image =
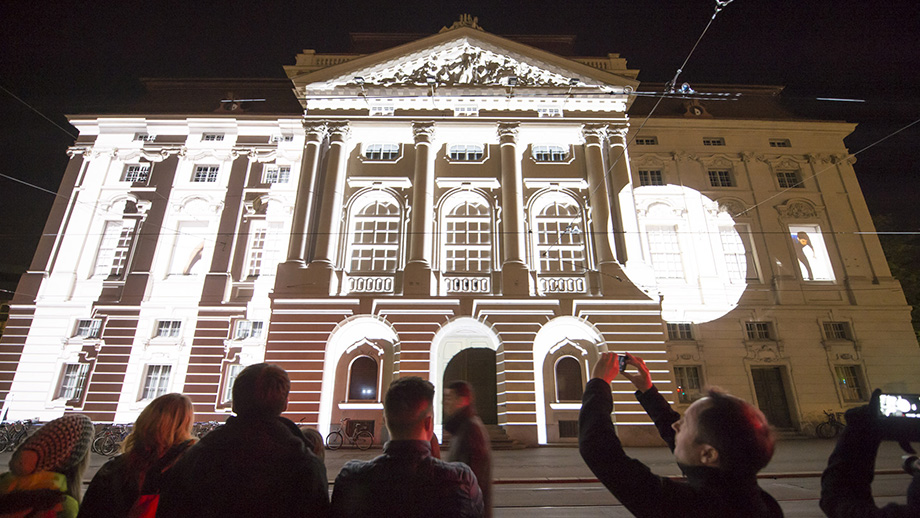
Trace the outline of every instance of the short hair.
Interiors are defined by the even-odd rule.
[[[447,387],[450,390],[454,391],[455,395],[459,397],[463,397],[473,399],[473,390],[471,384],[466,381],[458,380],[450,383]]]
[[[739,398],[711,388],[706,392],[710,403],[698,413],[696,443],[708,444],[718,451],[720,469],[743,474],[755,474],[765,467],[772,458],[775,444],[775,434],[763,413],[751,404]]]
[[[232,410],[242,416],[271,417],[280,415],[286,409],[290,388],[290,380],[288,374],[280,367],[265,362],[248,366],[241,371],[234,382],[232,390]]]
[[[429,381],[414,376],[397,379],[390,384],[384,402],[384,411],[387,425],[392,435],[401,437],[415,433],[431,412],[434,398],[434,387]]]

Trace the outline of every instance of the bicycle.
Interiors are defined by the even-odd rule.
[[[28,420],[18,421],[11,423],[4,424],[0,433],[0,452],[15,450],[29,435],[31,428],[39,423],[38,419],[30,419]]]
[[[206,422],[198,422],[194,423],[193,428],[193,435],[200,439],[207,435],[207,434],[221,426],[224,424],[217,421],[208,421]]]
[[[827,417],[827,421],[818,424],[815,430],[816,436],[820,438],[831,438],[836,437],[845,426],[838,416],[843,414],[824,411],[824,413]]]
[[[332,450],[336,450],[341,447],[346,439],[361,450],[368,450],[375,440],[373,434],[366,430],[363,425],[356,424],[351,435],[347,434],[347,426],[350,418],[343,418],[340,422],[339,429],[331,432],[327,435],[325,441],[326,447]]]
[[[110,424],[104,426],[94,437],[91,447],[92,451],[100,455],[109,456],[113,455],[117,452],[120,445],[131,431],[133,424]]]

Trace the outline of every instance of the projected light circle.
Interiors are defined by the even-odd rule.
[[[659,186],[640,186],[620,193],[621,206],[628,207],[631,200],[636,208],[636,218],[632,222],[638,232],[627,233],[628,260],[624,269],[631,281],[651,296],[660,296],[662,301],[662,316],[665,321],[702,323],[720,318],[736,307],[745,288],[752,259],[749,243],[739,232],[731,215],[720,208],[717,203],[694,189],[673,185]]]

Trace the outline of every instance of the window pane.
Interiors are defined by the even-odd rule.
[[[690,403],[702,396],[702,378],[699,366],[675,366],[674,369],[677,386],[678,399],[680,403]]]
[[[352,217],[351,258],[349,272],[392,272],[396,270],[399,248],[399,229],[400,217],[399,208],[394,204],[385,200],[374,200],[362,209],[355,211]]]
[[[366,356],[363,356],[356,359],[352,364],[349,379],[349,400],[371,400],[376,401],[377,397],[377,381],[378,367],[377,362]]]
[[[648,226],[646,229],[651,260],[657,279],[684,279],[684,272],[676,226]]]
[[[540,272],[567,273],[581,273],[585,271],[585,248],[582,229],[583,220],[578,207],[573,203],[566,203],[562,201],[554,201],[542,209],[535,219],[536,235],[536,246],[539,257]]]
[[[865,387],[860,367],[857,365],[837,365],[835,369],[837,377],[837,382],[840,388],[843,399],[848,402],[857,402],[867,400]]]
[[[149,365],[147,371],[142,399],[154,399],[166,393],[171,370],[171,365]]]
[[[241,371],[243,370],[243,365],[234,364],[227,367],[224,391],[222,401],[227,403],[232,402],[232,389],[236,379]]]
[[[68,401],[76,400],[80,398],[82,394],[88,369],[88,364],[81,364],[66,364],[63,372],[60,389],[58,394],[58,398],[62,398]]]
[[[557,401],[561,402],[566,401],[581,401],[583,393],[584,384],[582,380],[580,362],[572,357],[568,356],[560,359],[556,364],[555,372]]]
[[[488,207],[481,203],[472,200],[463,202],[456,207],[445,217],[444,229],[445,270],[455,272],[487,272],[491,270],[491,218]]]

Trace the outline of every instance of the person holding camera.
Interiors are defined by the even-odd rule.
[[[905,444],[909,441],[920,441],[920,435],[909,428],[912,423],[907,423],[906,429],[898,430],[897,423],[893,427],[882,422],[878,409],[878,400],[881,390],[876,390],[872,396],[872,403],[848,410],[845,415],[847,425],[842,431],[835,448],[829,458],[827,467],[822,475],[820,505],[825,514],[830,518],[859,517],[887,518],[904,517],[920,517],[920,477],[916,457],[909,458],[904,468],[914,476],[907,490],[907,505],[891,503],[881,508],[876,506],[872,495],[871,484],[874,477],[875,461],[882,439],[897,440]]]
[[[772,458],[774,447],[773,431],[760,411],[741,399],[713,390],[690,406],[683,417],[673,410],[651,381],[649,370],[641,358],[626,354],[622,364],[616,353],[603,353],[593,370],[593,378],[587,383],[579,417],[579,450],[587,465],[612,494],[635,516],[659,517],[781,517],[783,513],[777,501],[758,486],[756,475]],[[620,372],[637,387],[636,397],[653,421],[659,433],[673,453],[687,481],[679,481],[655,475],[641,462],[626,456],[610,418],[613,408],[610,383]],[[625,372],[628,365],[636,366],[637,372]]]

